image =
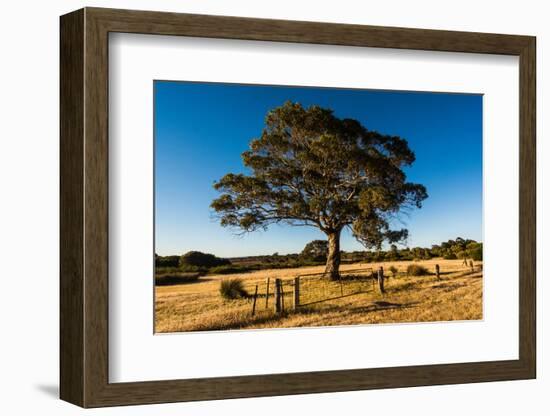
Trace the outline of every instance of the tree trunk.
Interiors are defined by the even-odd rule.
[[[340,278],[339,272],[340,260],[340,230],[332,233],[327,233],[328,239],[328,251],[325,272],[332,280],[339,280]]]

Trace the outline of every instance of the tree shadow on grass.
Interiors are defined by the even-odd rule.
[[[375,301],[366,305],[351,307],[331,306],[321,309],[307,308],[301,308],[295,313],[304,314],[318,314],[329,313],[339,311],[345,312],[349,314],[361,314],[372,313],[380,311],[396,309],[405,309],[417,307],[420,302],[396,303],[385,301]]]
[[[442,283],[435,285],[432,286],[431,289],[441,289],[447,291],[453,290],[462,287],[466,286],[466,283],[453,283],[450,282],[446,283]]]
[[[385,301],[375,301],[366,305],[353,307],[345,307],[334,305],[330,305],[322,308],[306,307],[301,307],[296,310],[292,309],[276,314],[272,311],[260,311],[254,316],[248,313],[242,315],[237,317],[221,320],[216,322],[204,323],[186,331],[210,331],[250,329],[251,326],[269,324],[282,321],[286,318],[290,318],[296,316],[318,315],[322,318],[323,315],[338,312],[343,312],[354,315],[359,314],[369,314],[381,311],[394,310],[399,310],[412,308],[416,308],[420,302],[396,303]],[[284,328],[300,327],[300,325],[285,327]],[[314,325],[318,327],[324,325]]]
[[[208,282],[213,281],[216,279],[199,277],[195,279],[189,279],[185,278],[179,279],[178,278],[172,279],[166,279],[166,281],[162,282],[156,281],[155,284],[156,287],[173,286],[187,285],[191,285]]]
[[[381,311],[403,309],[408,309],[418,307],[417,305],[421,302],[397,303],[390,302],[384,301],[375,301],[368,305],[349,308],[346,310],[354,314],[372,313]]]
[[[398,286],[391,286],[387,287],[387,291],[393,294],[399,293],[405,291],[409,291],[418,287],[418,282],[407,282]]]
[[[250,314],[243,314],[242,318],[238,320],[229,320],[231,319],[199,325],[187,331],[213,331],[228,330],[249,329],[248,327],[255,325],[267,324],[272,322],[276,322],[289,315],[289,313],[285,312],[278,315],[272,314],[264,314],[260,313],[254,316]]]

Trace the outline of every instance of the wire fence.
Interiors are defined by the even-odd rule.
[[[342,271],[339,279],[334,280],[324,273],[301,274],[293,278],[267,278],[265,282],[246,287],[248,293],[253,294],[252,314],[261,309],[273,308],[277,312],[293,309],[330,300],[374,290],[377,273],[371,268]]]
[[[373,268],[355,270],[348,272],[340,272],[340,279],[334,280],[322,273],[299,276],[299,306],[304,306],[352,295],[366,292],[374,289],[375,276]]]
[[[249,293],[253,294],[252,315],[260,309],[272,308],[278,313],[302,307],[358,294],[377,291],[384,293],[384,280],[397,275],[394,273],[384,276],[384,271],[381,267],[376,270],[372,268],[357,269],[346,271],[340,271],[340,279],[332,279],[325,273],[302,274],[292,278],[267,278],[264,283],[258,283],[248,289]],[[482,270],[482,266],[470,263],[464,272],[470,274]],[[434,274],[438,280],[440,277],[440,270],[439,265],[435,265]],[[450,273],[441,271],[441,275]],[[460,272],[460,270],[454,270],[451,272]]]

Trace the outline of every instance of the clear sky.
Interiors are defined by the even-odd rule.
[[[316,228],[273,225],[267,230],[236,236],[234,230],[220,227],[208,205],[219,195],[213,188],[213,183],[227,173],[246,172],[239,155],[248,148],[250,140],[260,136],[267,111],[289,100],[308,106],[315,104],[333,109],[337,117],[357,119],[368,129],[405,138],[416,155],[416,162],[405,170],[409,181],[425,184],[429,196],[420,210],[416,209],[402,219],[409,230],[408,247],[427,247],[458,236],[482,241],[482,95],[344,89],[155,81],[155,238],[156,252],[161,255],[181,254],[193,249],[227,257],[278,253],[282,254],[300,252],[308,241],[325,238]],[[348,251],[364,249],[346,231],[342,236],[341,249]]]

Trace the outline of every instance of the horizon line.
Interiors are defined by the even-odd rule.
[[[280,253],[278,250],[269,254],[255,254],[236,256],[219,256],[213,253],[209,252],[202,252],[206,254],[212,254],[220,258],[231,259],[251,257],[272,256],[276,253],[281,256],[296,254],[299,254],[299,252],[294,252]],[[461,238],[465,240],[469,240],[473,241],[477,243],[483,243],[483,239],[477,240],[470,238],[466,238],[458,236],[438,243],[431,244],[429,247],[425,246],[405,246],[399,249],[399,244],[395,244],[398,246],[398,250],[411,249],[416,248],[431,249],[431,246],[436,245],[440,246],[441,244],[446,242],[450,240],[456,241],[457,238]],[[385,249],[375,250],[362,249],[364,250],[354,250],[348,251],[344,250],[340,250],[341,253],[368,252],[384,251],[388,251],[389,248]],[[184,254],[189,252],[196,251],[201,252],[200,250],[195,250],[191,249],[181,253],[182,254],[166,254],[162,255],[154,251],[153,255],[158,255],[162,257],[176,256],[180,256]]]

